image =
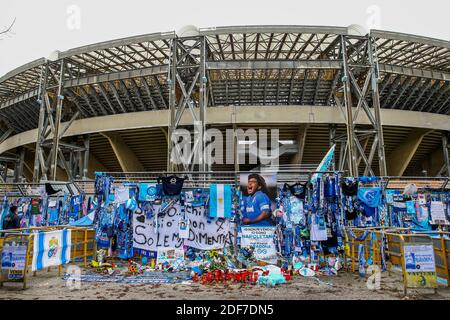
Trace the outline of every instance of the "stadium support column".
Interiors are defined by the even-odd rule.
[[[334,143],[335,145],[336,131],[336,125],[334,124],[330,124],[329,127],[329,148],[331,148]],[[331,170],[334,171],[336,170],[336,152],[335,155],[332,160],[331,165]]]
[[[40,111],[38,125],[37,141],[35,151],[35,160],[33,176],[33,181],[38,182],[42,179],[47,181],[49,172],[51,179],[56,180],[58,160],[58,156],[62,156],[62,152],[59,145],[60,139],[60,131],[61,115],[64,97],[62,94],[63,90],[64,70],[64,60],[58,60],[56,61],[49,61],[42,67],[41,72],[38,100],[40,104]],[[44,146],[50,149],[47,158],[45,156]],[[50,142],[45,142],[50,139],[51,134],[52,138]],[[70,176],[70,172],[66,173]]]
[[[105,132],[101,133],[104,137],[108,139],[112,148],[121,167],[123,172],[143,172],[145,168],[132,150],[128,146],[119,133],[115,132]]]
[[[52,174],[51,173],[52,180],[56,180],[56,175],[58,163],[58,155],[60,152],[59,146],[60,134],[61,115],[64,96],[62,95],[63,85],[64,65],[64,61],[61,61],[60,66],[60,73],[59,78],[57,95],[56,100],[57,100],[56,107],[56,118],[54,124],[53,141],[52,152],[51,150],[52,158],[52,162],[51,166]]]
[[[428,129],[414,129],[403,141],[399,142],[395,149],[389,154],[388,159],[388,174],[391,176],[402,176],[407,168],[411,160],[416,152],[422,141],[424,137],[432,131]]]
[[[72,171],[70,166],[66,161],[63,149],[72,153],[78,151],[80,147],[67,144],[61,142],[61,138],[73,122],[81,112],[75,112],[68,124],[61,131],[61,126],[64,103],[64,84],[65,78],[70,72],[66,69],[66,65],[64,59],[49,60],[42,66],[39,86],[38,99],[40,106],[33,173],[33,182],[37,182],[50,179],[55,180],[66,175],[68,179],[72,179]],[[66,174],[61,173],[61,168],[65,168]]]
[[[18,151],[18,159],[15,164],[14,173],[14,182],[22,182],[20,181],[23,174],[24,163],[25,155],[25,149],[24,147],[20,147]]]
[[[207,100],[206,48],[205,37],[196,35],[198,36],[178,37],[172,40],[171,53],[169,72],[169,101],[170,115],[168,130],[168,160],[167,171],[178,171],[180,163],[185,171],[195,171],[193,170],[205,171],[206,165],[204,159],[205,141],[204,137],[205,133],[205,124]],[[173,143],[179,140],[177,129],[181,127],[181,122],[191,129],[194,125],[194,141],[191,145],[191,152],[187,155],[185,150],[183,150],[178,143]],[[189,110],[189,115],[184,115],[186,110]],[[184,135],[182,139],[187,139]]]
[[[169,101],[169,120],[167,134],[167,152],[168,150],[167,159],[167,171],[170,172],[175,171],[175,166],[174,159],[172,157],[174,146],[172,142],[172,135],[175,130],[174,126],[174,122],[176,113],[176,75],[176,68],[177,58],[175,53],[176,41],[177,41],[175,37],[171,42],[170,50],[169,69],[168,77]]]
[[[386,165],[382,127],[378,86],[378,73],[376,53],[370,35],[363,36],[357,35],[341,35],[341,41],[340,56],[342,57],[343,77],[337,81],[342,85],[337,85],[333,95],[336,105],[340,108],[346,124],[346,134],[345,149],[340,152],[346,158],[340,161],[339,170],[343,169],[346,163],[350,175],[356,177],[359,173],[358,167],[361,160],[364,166],[363,175],[375,175],[372,165],[374,158],[378,153],[379,175],[386,175]],[[372,141],[368,154],[360,141]],[[359,124],[364,121],[363,116],[367,119],[368,125]]]
[[[382,123],[380,105],[380,101],[378,83],[379,78],[378,59],[376,52],[376,48],[374,40],[372,36],[369,36],[368,43],[368,48],[369,62],[371,66],[371,75],[372,97],[373,107],[375,115],[375,127],[378,140],[377,146],[378,150],[378,155],[380,176],[387,176],[387,168],[385,155],[384,142],[384,137],[382,127]]]
[[[207,83],[208,81],[206,73],[206,42],[205,37],[202,36],[200,39],[201,43],[200,64],[200,73],[199,96],[200,122],[201,130],[201,134],[198,138],[200,139],[199,144],[197,151],[198,156],[200,160],[199,165],[199,171],[205,172],[208,167],[209,172],[211,168],[211,164],[209,160],[205,158],[206,140],[205,142],[206,128],[206,118],[207,96]]]
[[[43,151],[42,145],[44,132],[43,133],[46,114],[45,102],[47,75],[48,69],[47,65],[41,67],[40,82],[38,97],[38,102],[40,106],[37,137],[35,151],[35,156],[33,174],[33,182],[39,182],[41,174],[43,175],[44,179],[46,179],[46,171],[44,162]],[[45,127],[46,130],[46,124]]]
[[[443,132],[442,135],[442,143],[443,151],[444,165],[441,170],[440,169],[439,175],[450,177],[450,162],[449,153],[450,145],[448,139],[448,132]]]
[[[346,41],[344,36],[342,36],[341,41],[342,45],[343,69],[343,76],[342,80],[344,87],[344,101],[346,113],[347,144],[347,149],[348,165],[349,175],[353,176],[357,175],[357,168],[355,152],[354,147],[354,124],[352,112],[352,94],[351,90],[349,72],[350,72],[347,59]]]
[[[86,135],[84,138],[84,147],[83,162],[83,166],[82,179],[84,180],[88,178],[89,167],[90,147],[90,135]]]
[[[291,164],[297,165],[301,166],[303,158],[304,149],[306,142],[306,137],[308,128],[308,124],[301,124],[298,130],[296,139],[297,143],[297,151],[295,155],[293,157],[291,161]]]

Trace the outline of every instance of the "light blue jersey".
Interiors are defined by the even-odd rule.
[[[244,198],[244,204],[243,217],[252,220],[256,219],[263,211],[267,211],[271,214],[271,202],[269,198],[266,194],[261,191],[257,191],[253,196],[248,196]],[[272,226],[271,221],[270,223],[269,217],[265,219],[260,221],[256,223],[251,224],[250,226]]]

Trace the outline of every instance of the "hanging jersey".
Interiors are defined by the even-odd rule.
[[[173,175],[171,176],[158,178],[158,183],[162,183],[162,188],[164,192],[164,194],[168,196],[172,196],[179,195],[181,192],[184,182],[185,179]]]
[[[36,215],[40,213],[39,210],[39,200],[37,199],[32,199],[31,202],[31,213],[32,215]]]
[[[263,211],[268,211],[270,216],[271,210],[271,202],[268,196],[264,192],[258,191],[252,196],[247,196],[244,200],[243,217],[252,220],[256,219]],[[258,222],[250,225],[253,226],[272,226],[268,216],[268,218],[262,220]]]
[[[56,225],[58,224],[59,216],[59,209],[55,207],[51,207],[53,208],[49,208],[48,215],[48,221],[49,225]]]
[[[80,195],[78,196],[73,196],[71,199],[71,204],[70,217],[77,217],[79,214],[81,210],[81,208],[82,196]]]
[[[325,241],[328,239],[327,234],[324,218],[313,214],[311,217],[310,233],[310,237],[311,241]]]
[[[115,189],[114,196],[114,202],[119,203],[124,203],[128,200],[130,196],[129,187],[118,187]]]

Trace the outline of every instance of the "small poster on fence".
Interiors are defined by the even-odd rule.
[[[435,264],[433,244],[425,245],[416,245],[410,244],[404,246],[404,258],[407,286],[411,288],[435,288],[437,285],[436,269]]]
[[[7,281],[19,281],[23,280],[26,261],[27,242],[5,241],[2,248],[1,257],[1,271],[7,271]]]
[[[431,204],[430,209],[432,220],[432,224],[446,225],[449,224],[449,223],[446,218],[445,212],[444,205],[442,201],[432,201]]]
[[[275,227],[242,227],[241,232],[241,246],[246,247],[252,247],[255,249],[254,254],[256,259],[264,261],[271,263],[276,263],[277,259],[277,253],[274,241]]]

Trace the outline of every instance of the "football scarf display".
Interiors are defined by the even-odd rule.
[[[289,190],[292,195],[302,200],[304,200],[306,196],[306,182],[305,184],[297,183],[290,185],[286,183],[284,184],[283,191],[285,192]]]
[[[217,184],[213,184],[210,186],[209,209],[209,216],[212,218],[230,218],[232,209],[232,189],[231,185]]]

